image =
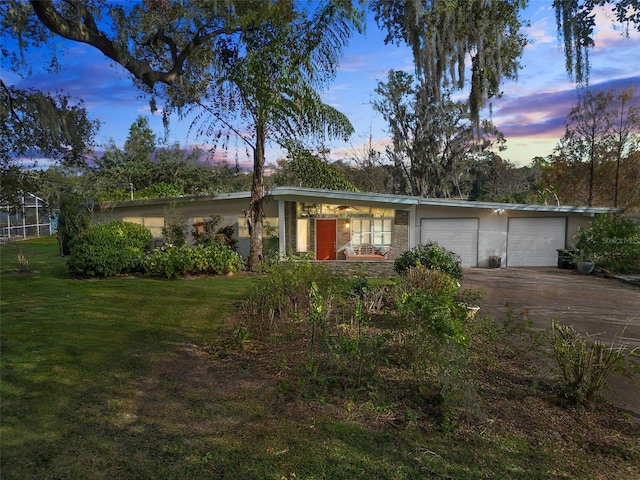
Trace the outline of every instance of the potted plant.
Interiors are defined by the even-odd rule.
[[[575,264],[576,268],[580,273],[585,274],[590,274],[594,271],[595,265],[594,254],[588,248],[584,247],[574,249],[571,254]]]

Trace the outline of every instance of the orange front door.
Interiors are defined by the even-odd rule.
[[[316,222],[316,258],[319,260],[336,260],[336,221],[332,219],[330,220],[318,220]]]

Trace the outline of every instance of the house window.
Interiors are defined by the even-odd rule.
[[[297,227],[296,246],[297,252],[307,252],[309,249],[309,225],[310,223],[308,219],[304,218],[305,219],[297,219]]]
[[[353,218],[351,221],[351,243],[355,246],[365,243],[370,243],[377,246],[392,246],[392,240],[393,220],[389,218],[382,218],[360,219]]]
[[[162,238],[162,229],[164,226],[164,217],[136,217],[130,216],[128,217],[122,217],[122,221],[134,223],[144,226],[150,230],[154,238]]]
[[[244,217],[238,217],[238,237],[241,238],[249,238],[250,236],[247,219]]]
[[[263,217],[263,238],[275,238],[279,237],[279,217]],[[247,219],[244,217],[238,217],[238,238],[249,238],[250,236]]]

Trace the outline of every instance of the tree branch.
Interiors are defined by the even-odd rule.
[[[112,41],[104,32],[100,31],[91,12],[80,2],[73,0],[68,0],[68,4],[74,8],[80,15],[82,20],[71,20],[61,15],[51,0],[30,0],[33,9],[39,20],[52,32],[69,40],[80,42],[95,47],[107,57],[121,65],[137,79],[150,88],[154,87],[157,83],[172,85],[182,75],[184,64],[195,49],[219,35],[237,33],[241,31],[241,27],[229,28],[219,28],[209,32],[198,31],[180,52],[174,40],[163,31],[159,30],[156,35],[171,51],[171,67],[165,71],[154,70],[150,63],[136,58],[125,45]]]

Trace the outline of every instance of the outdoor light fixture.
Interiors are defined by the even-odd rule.
[[[503,215],[503,214],[505,210],[500,208],[501,209],[494,209],[494,213],[496,213],[498,215]]]

